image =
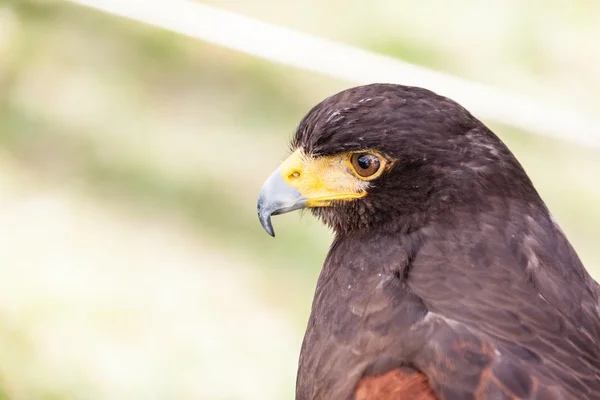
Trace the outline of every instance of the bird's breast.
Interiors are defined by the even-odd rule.
[[[398,273],[387,264],[377,262],[377,256],[367,260],[360,261],[355,258],[346,264],[325,265],[318,282],[310,318],[301,353],[297,386],[297,399],[313,400],[336,398],[348,398],[357,383],[370,367],[384,359],[386,365],[400,364],[406,354],[422,340],[410,331],[411,326],[422,319],[427,312],[421,300],[410,292]],[[336,258],[328,257],[329,264]]]

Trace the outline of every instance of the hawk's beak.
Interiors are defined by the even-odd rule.
[[[262,187],[259,197],[257,206],[259,219],[262,226],[269,235],[275,236],[271,221],[271,216],[285,213],[306,207],[307,199],[295,188],[284,181],[279,168],[271,174]]]
[[[366,195],[366,182],[359,179],[352,173],[347,154],[341,154],[315,158],[305,155],[299,148],[288,157],[272,175],[265,182],[260,193],[258,203],[258,215],[263,228],[273,237],[274,233],[270,217],[276,215],[307,207],[329,207],[336,201],[357,199]]]

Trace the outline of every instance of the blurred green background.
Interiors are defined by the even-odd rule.
[[[286,155],[288,141],[301,117],[321,99],[352,85],[245,55],[119,18],[56,1],[0,0],[0,388],[0,398],[25,399],[292,399],[297,358],[318,273],[330,240],[330,233],[311,218],[295,213],[274,219],[277,240],[263,233],[255,214],[256,195],[264,179]],[[569,2],[554,0],[486,2],[429,0],[313,1],[288,2],[215,0],[207,3],[294,29],[372,50],[539,99],[592,116],[600,117],[600,3],[594,0]],[[517,155],[590,271],[600,277],[600,152],[490,123]]]

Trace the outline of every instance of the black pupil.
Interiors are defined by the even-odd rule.
[[[368,169],[371,165],[371,157],[370,157],[367,155],[363,155],[358,158],[358,164],[360,168],[364,169]]]

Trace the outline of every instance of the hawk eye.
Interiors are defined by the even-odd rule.
[[[351,159],[351,163],[355,171],[359,176],[364,177],[369,177],[375,174],[379,171],[381,164],[380,159],[376,156],[372,154],[366,153],[358,153],[356,154],[352,154]]]

